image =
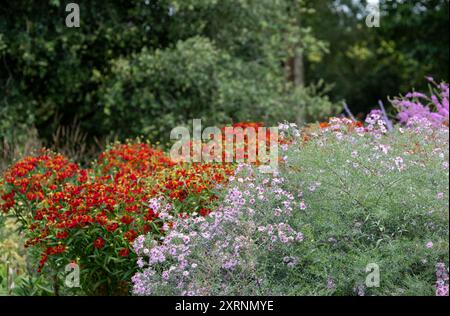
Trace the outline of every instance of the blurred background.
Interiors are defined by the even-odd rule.
[[[427,89],[426,75],[448,82],[448,0],[379,1],[380,27],[369,28],[364,21],[370,12],[367,1],[343,0],[184,0],[96,1],[21,0],[3,2],[0,6],[0,171],[16,158],[42,145],[59,151],[81,163],[87,163],[108,142],[142,135],[149,140],[167,142],[172,127],[189,124],[191,118],[202,118],[204,125],[218,125],[241,121],[262,121],[269,125],[285,120],[302,124],[319,121],[342,113],[344,101],[354,114],[361,117],[382,100],[387,105],[387,99],[414,89]],[[65,23],[68,13],[64,10],[70,1],[80,6],[80,28],[68,28]]]

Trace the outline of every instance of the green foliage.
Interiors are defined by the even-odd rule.
[[[158,16],[162,9],[157,6],[152,8],[146,7],[143,2],[120,1],[113,4],[104,4],[84,3],[80,4],[82,27],[73,29],[67,28],[64,23],[65,17],[65,2],[53,1],[43,2],[23,1],[6,3],[0,8],[0,32],[2,36],[1,55],[2,61],[0,81],[2,87],[1,108],[2,117],[8,117],[10,126],[1,126],[0,135],[11,129],[12,123],[18,133],[20,127],[35,124],[40,129],[40,133],[48,139],[54,126],[56,117],[61,116],[61,122],[71,122],[76,115],[84,122],[84,129],[93,133],[98,122],[89,119],[97,112],[96,103],[100,78],[108,72],[109,60],[160,41],[156,39],[158,32],[143,32],[147,24],[147,15]]]
[[[106,119],[105,123],[122,135],[139,134],[145,134],[155,136],[165,135],[170,128],[184,122],[185,119],[195,114],[205,118],[212,113],[216,102],[219,71],[217,64],[223,60],[219,53],[207,39],[201,38],[191,38],[184,42],[178,42],[174,49],[158,50],[151,54],[146,48],[130,60],[120,59],[114,62],[112,71],[113,75],[106,86],[104,96],[104,111]]]
[[[296,49],[317,54],[324,50],[324,43],[315,39],[310,28],[301,28],[296,21],[298,13],[309,14],[301,1],[214,1],[160,1],[120,1],[113,3],[80,3],[80,28],[67,28],[64,23],[67,14],[64,10],[66,1],[46,1],[38,4],[28,1],[6,3],[0,10],[0,69],[1,101],[0,114],[0,136],[23,132],[30,125],[36,125],[41,136],[49,142],[58,124],[69,126],[76,119],[90,139],[95,136],[116,135],[123,139],[141,134],[146,136],[167,138],[175,124],[187,123],[188,119],[202,117],[215,124],[237,120],[281,120],[275,114],[266,114],[275,103],[279,108],[288,97],[291,101],[285,108],[303,102],[288,84],[282,63],[295,54]],[[316,104],[306,104],[313,109]],[[309,96],[307,89],[302,94]]]
[[[107,84],[102,97],[106,119],[104,123],[122,135],[148,134],[157,139],[167,139],[170,128],[185,123],[188,118],[202,118],[206,125],[229,121],[249,121],[255,118],[274,123],[285,117],[297,120],[299,116],[312,120],[324,118],[336,111],[337,107],[321,94],[322,85],[296,89],[291,93],[283,93],[284,82],[266,67],[256,64],[249,64],[231,57],[228,53],[221,51],[209,40],[203,37],[195,37],[178,43],[173,49],[157,50],[152,54],[146,48],[129,61],[121,59],[114,62],[111,79]],[[266,74],[262,79],[260,74]]]
[[[26,251],[23,246],[23,237],[18,232],[18,225],[14,220],[5,216],[0,216],[0,295],[11,295],[15,290],[21,284],[20,280],[26,271]]]
[[[323,79],[327,82],[335,85],[330,94],[332,100],[345,99],[355,114],[367,112],[367,109],[377,106],[378,100],[401,93],[406,93],[413,87],[417,90],[423,90],[427,88],[423,80],[425,76],[433,76],[438,81],[448,81],[448,37],[448,1],[434,0],[392,1],[384,0],[380,1],[381,16],[379,28],[370,28],[366,26],[365,19],[368,13],[366,7],[368,1],[335,0],[316,0],[307,2],[317,11],[314,15],[307,16],[306,24],[311,26],[316,37],[329,43],[330,54],[325,55],[320,63],[308,62],[306,75],[309,80]]]
[[[345,99],[356,114],[372,107],[381,96],[404,92],[412,86],[422,89],[423,75],[433,75],[438,79],[448,79],[444,65],[448,64],[447,3],[438,0],[426,1],[382,2],[381,28],[365,27],[366,1],[253,0],[139,1],[135,0],[110,3],[80,2],[81,28],[67,28],[64,23],[66,1],[26,1],[5,3],[0,9],[0,137],[12,142],[23,142],[29,126],[36,125],[40,136],[49,143],[58,125],[68,126],[75,120],[81,122],[81,128],[90,141],[95,137],[116,135],[123,139],[141,134],[152,137],[168,138],[168,127],[185,123],[192,117],[202,117],[215,125],[234,120],[264,121],[268,124],[283,120],[302,122],[316,121],[341,109],[331,103]],[[306,64],[306,85],[313,85],[323,79],[335,85],[328,100],[314,93],[312,88],[293,87],[287,66],[294,56],[302,56]]]
[[[365,268],[368,263],[375,263],[380,267],[381,287],[364,288],[366,295],[434,295],[436,264],[440,262],[448,263],[448,168],[448,132],[425,132],[416,130],[396,131],[374,140],[371,136],[341,136],[331,131],[323,132],[316,129],[311,134],[320,135],[312,138],[298,147],[294,146],[286,153],[288,159],[284,174],[287,179],[287,187],[293,192],[301,192],[308,207],[298,220],[306,236],[307,249],[297,253],[303,260],[296,276],[297,283],[292,290],[295,294],[325,293],[340,295],[354,294],[357,285],[364,285],[366,276]],[[337,287],[332,291],[326,290],[327,278],[332,278]],[[404,165],[395,163],[399,156],[404,160]],[[431,248],[425,246],[430,241],[434,243]],[[315,281],[316,287],[310,285]]]

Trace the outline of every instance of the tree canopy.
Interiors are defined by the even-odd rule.
[[[414,86],[420,87],[426,74],[447,80],[448,50],[448,1],[382,1],[382,28],[368,28],[364,25],[365,1],[257,0],[159,0],[102,2],[80,1],[80,28],[68,28],[65,24],[67,2],[58,0],[38,1],[23,1],[5,2],[0,8],[0,136],[14,138],[31,126],[36,126],[41,137],[49,140],[57,125],[67,125],[77,118],[83,130],[91,136],[117,135],[122,138],[143,135],[152,138],[167,138],[171,128],[178,124],[186,124],[191,118],[201,118],[212,124],[251,120],[273,123],[282,120],[305,122],[320,120],[340,111],[339,102],[344,99],[358,112],[365,112],[380,98]],[[330,92],[328,84],[335,84]]]

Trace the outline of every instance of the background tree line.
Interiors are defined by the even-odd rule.
[[[170,129],[193,118],[202,118],[205,124],[222,124],[234,121],[263,121],[270,124],[285,120],[301,123],[317,121],[342,112],[341,101],[345,100],[355,114],[367,112],[380,99],[426,85],[424,76],[431,75],[440,80],[448,80],[448,0],[381,1],[381,28],[369,28],[364,24],[367,1],[339,0],[161,0],[76,1],[80,6],[80,28],[67,28],[65,22],[67,1],[54,0],[2,2],[0,9],[0,140],[21,144],[29,137],[30,130],[35,127],[38,138],[45,146],[64,134],[88,143],[95,139],[115,136],[121,139],[141,135],[156,140],[167,140]],[[60,126],[70,126],[77,121],[77,132],[63,131]]]

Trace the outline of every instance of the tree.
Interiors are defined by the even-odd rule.
[[[337,0],[315,0],[308,3],[317,13],[308,17],[304,24],[312,27],[316,37],[329,43],[329,54],[324,57],[321,63],[307,62],[306,67],[307,80],[317,80],[321,78],[334,85],[334,89],[330,92],[330,96],[335,102],[344,98],[355,113],[363,113],[377,105],[378,100],[414,89],[426,89],[427,82],[424,77],[430,75],[439,80],[448,80],[448,1],[443,0],[403,1],[380,1],[381,17],[379,28],[369,28],[364,24],[367,13],[367,1]]]
[[[117,1],[113,3],[80,2],[80,28],[67,28],[65,24],[65,3],[55,0],[38,3],[31,1],[9,2],[0,8],[0,53],[3,61],[0,65],[2,115],[11,122],[6,126],[36,125],[42,137],[48,140],[58,124],[68,125],[76,118],[81,122],[83,130],[92,137],[116,134],[122,138],[143,134],[154,139],[167,138],[172,127],[179,124],[186,124],[190,118],[202,118],[215,125],[237,120],[265,120],[269,125],[285,119],[304,121],[324,117],[333,105],[323,97],[324,110],[318,110],[315,104],[305,106],[306,95],[314,90],[304,88],[300,67],[303,54],[322,50],[326,45],[313,37],[312,30],[299,24],[298,15],[309,14],[303,1],[297,0],[199,0]],[[282,63],[292,57],[296,61],[295,82],[288,82]],[[16,111],[28,114],[26,119]]]

